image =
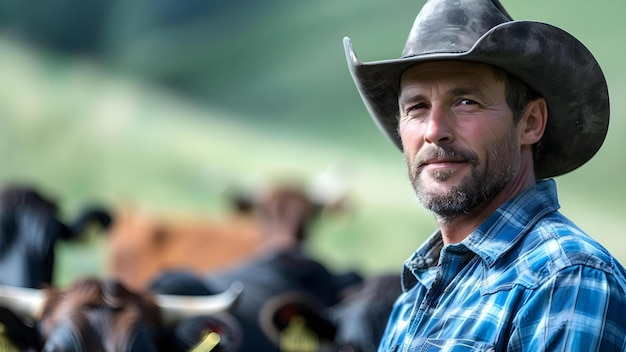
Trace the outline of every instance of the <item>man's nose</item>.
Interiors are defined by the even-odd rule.
[[[426,130],[424,137],[425,142],[438,145],[443,144],[448,144],[452,142],[454,138],[453,129],[451,123],[451,114],[449,110],[437,107],[432,107],[428,117]]]

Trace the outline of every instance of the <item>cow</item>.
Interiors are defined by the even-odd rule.
[[[103,229],[107,229],[112,221],[109,211],[102,207],[94,206],[86,208],[73,223],[67,224],[60,219],[58,212],[58,205],[35,187],[28,185],[14,185],[5,186],[0,192],[0,267],[2,271],[0,278],[0,284],[33,288],[37,288],[53,284],[53,271],[55,259],[55,244],[57,240],[69,240],[77,238],[92,224],[99,226]]]
[[[260,316],[259,322],[264,333],[279,346],[280,351],[351,352],[376,352],[390,313],[397,298],[402,292],[400,275],[396,273],[384,273],[367,276],[362,282],[346,289],[340,302],[330,307],[326,307],[300,293],[289,293],[278,295],[266,303]]]
[[[260,351],[308,351],[315,352],[330,351],[353,352],[376,352],[394,302],[401,293],[401,276],[396,273],[383,273],[365,277],[362,282],[347,287],[343,290],[338,302],[330,306],[308,292],[295,289],[287,290],[269,295],[265,291],[258,292],[254,284],[248,281],[249,293],[255,295],[253,302],[258,308],[251,304],[234,310],[244,334],[242,352],[252,349]],[[157,283],[156,291],[201,295],[214,293],[207,282],[190,275],[182,275],[178,274]]]
[[[189,351],[195,348],[199,351],[214,351],[229,352],[237,350],[241,336],[240,329],[228,315],[228,311],[237,301],[244,287],[236,283],[226,290],[214,295],[201,297],[157,295],[129,290],[115,279],[99,279],[86,277],[75,280],[67,289],[54,288],[40,289],[21,288],[10,286],[0,286],[0,324],[3,328],[5,350],[10,350],[7,346],[24,351],[55,351],[78,352],[86,351],[105,352],[132,351]]]
[[[287,180],[262,186],[252,191],[232,190],[224,194],[234,210],[205,216],[170,216],[135,208],[121,208],[116,212],[114,224],[109,232],[109,273],[130,288],[143,291],[160,273],[177,270],[184,270],[199,275],[224,269],[282,247],[300,246],[314,221],[324,212],[340,212],[347,208],[347,193],[343,187],[335,187],[332,192],[324,193],[311,185],[320,183],[305,184]],[[288,208],[280,211],[293,212],[295,223],[288,226],[301,226],[285,233],[284,229],[263,229],[268,223],[262,220],[267,210],[268,199],[301,197],[300,205],[308,208]],[[299,203],[291,202],[289,207]]]
[[[341,352],[376,352],[390,313],[395,301],[402,292],[400,273],[384,273],[372,275],[356,286],[350,289],[338,304],[331,307],[324,313],[320,313],[324,318],[329,320],[335,328],[335,336],[333,342]]]
[[[259,219],[263,245],[247,260],[227,268],[199,275],[193,272],[177,270],[163,273],[149,285],[148,290],[156,293],[201,295],[219,293],[234,282],[242,282],[246,289],[232,313],[240,324],[244,333],[241,351],[280,351],[282,339],[275,334],[269,333],[273,321],[272,316],[282,317],[286,314],[276,314],[278,307],[288,305],[292,307],[316,307],[306,310],[311,312],[330,307],[338,303],[344,291],[363,280],[361,275],[353,271],[337,274],[332,272],[307,252],[304,244],[310,234],[311,225],[325,208],[322,204],[316,202],[301,188],[282,185],[263,192],[258,198],[253,208]],[[311,331],[312,335],[305,345],[318,350],[321,342],[333,340],[333,330],[325,319],[306,319],[300,313],[294,320],[284,321],[280,331],[289,331],[288,327],[301,331]],[[299,320],[306,325],[297,325]],[[296,335],[296,340],[303,335]]]
[[[116,220],[109,232],[107,245],[109,264],[107,273],[118,279],[131,289],[142,290],[161,272],[177,269],[186,269],[199,274],[217,268],[230,265],[250,256],[260,245],[260,239],[258,220],[244,212],[237,212],[200,217],[191,215],[181,216],[166,215],[144,209],[124,207],[117,210],[114,216]]]

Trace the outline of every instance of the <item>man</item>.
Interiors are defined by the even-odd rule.
[[[558,27],[531,21],[513,21],[498,0],[429,0],[417,16],[401,59],[363,63],[358,59],[348,38],[344,39],[349,68],[366,107],[381,130],[404,152],[412,185],[420,202],[435,215],[439,228],[405,263],[402,275],[403,293],[395,303],[378,351],[626,351],[626,271],[608,251],[559,213],[555,182],[551,178],[572,171],[587,162],[599,150],[608,129],[609,107],[606,80],[593,55],[576,39]]]

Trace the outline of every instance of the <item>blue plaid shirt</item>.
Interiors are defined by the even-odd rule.
[[[378,352],[435,351],[626,351],[626,271],[606,250],[560,213],[554,180],[546,180],[525,191],[502,206],[461,243],[443,246],[440,234],[436,233],[406,261],[402,278],[404,292],[396,301]]]

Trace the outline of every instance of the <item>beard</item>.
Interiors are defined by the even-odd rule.
[[[491,199],[502,190],[509,181],[518,173],[520,166],[519,146],[515,144],[512,135],[507,135],[491,144],[486,160],[480,161],[476,154],[468,150],[458,150],[448,147],[434,146],[422,150],[418,153],[413,161],[407,159],[410,180],[417,197],[423,206],[435,214],[440,220],[449,221],[461,215],[471,213],[474,208]],[[463,177],[459,183],[451,186],[445,191],[438,192],[428,187],[420,176],[423,171],[422,166],[424,161],[434,158],[468,162],[471,168],[469,174]],[[430,174],[435,183],[446,182],[457,170],[438,170]]]

